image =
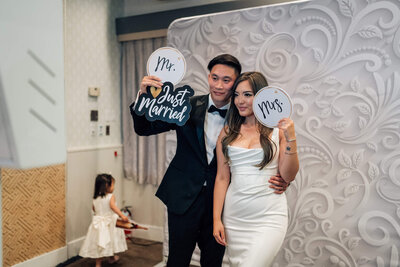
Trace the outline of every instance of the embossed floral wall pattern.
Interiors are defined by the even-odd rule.
[[[239,11],[183,19],[173,22],[168,31],[168,44],[179,49],[186,57],[188,69],[182,84],[189,84],[199,94],[208,92],[206,67],[209,60],[217,54],[230,53],[238,57],[245,71],[258,70],[265,74],[270,83],[286,89],[291,96],[294,104],[293,117],[296,127],[301,168],[294,182],[287,191],[290,222],[285,241],[273,266],[399,266],[400,232],[400,23],[400,0],[318,0],[312,1],[247,9]]]

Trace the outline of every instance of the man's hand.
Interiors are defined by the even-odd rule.
[[[161,84],[161,79],[155,76],[144,76],[141,82],[140,87],[140,94],[143,93],[147,93],[146,90],[147,86],[152,86],[156,88],[161,88],[163,84],[162,82]]]
[[[281,194],[286,191],[286,190],[290,183],[288,183],[279,175],[281,174],[276,174],[278,175],[273,176],[269,179],[269,183],[271,183],[270,188],[274,189],[276,194]]]

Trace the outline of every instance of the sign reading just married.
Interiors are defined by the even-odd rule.
[[[161,88],[147,87],[147,94],[140,94],[135,110],[136,114],[141,115],[145,115],[147,119],[151,121],[160,120],[179,125],[184,125],[190,116],[191,107],[189,98],[194,95],[194,91],[190,86],[186,85],[178,88],[173,87],[182,80],[186,70],[186,63],[182,54],[176,49],[169,47],[162,47],[153,52],[149,58],[147,64],[147,71],[148,75],[156,76],[160,78],[163,85]]]
[[[254,98],[253,103],[253,111],[257,120],[262,124],[270,128],[277,127],[279,121],[283,118],[287,118],[291,116],[292,110],[292,103],[290,98],[288,94],[282,89],[278,87],[274,86],[267,86],[258,91]]]

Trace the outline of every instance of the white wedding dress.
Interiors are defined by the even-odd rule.
[[[266,267],[271,265],[283,242],[286,233],[288,222],[288,218],[287,203],[285,194],[275,194],[273,189],[269,188],[270,183],[268,181],[270,177],[277,174],[278,168],[279,149],[277,150],[274,159],[265,167],[261,170],[253,165],[260,163],[263,158],[263,152],[262,148],[249,149],[232,146],[228,146],[228,151],[230,159],[231,182],[228,188],[225,200],[223,214],[223,221],[225,228],[227,244],[227,254],[230,266],[251,267]],[[273,129],[272,139],[279,148],[279,133],[279,129]]]
[[[119,216],[110,208],[110,201],[113,194],[107,194],[106,196],[97,198],[93,200],[93,205],[95,209],[95,214],[90,225],[86,236],[79,253],[80,256],[90,258],[98,258],[112,256],[116,253],[119,253],[127,250],[127,245],[124,230],[116,227],[116,222]]]

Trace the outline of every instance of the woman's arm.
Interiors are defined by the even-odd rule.
[[[279,133],[280,143],[279,150],[280,148],[279,159],[279,171],[283,179],[288,183],[294,180],[299,168],[299,163],[297,151],[297,145],[295,132],[294,128],[294,124],[292,120],[288,118],[283,118],[285,119],[280,120],[278,124],[278,128],[280,129]]]
[[[224,155],[222,149],[222,139],[226,134],[223,128],[217,140],[216,148],[217,162],[217,173],[215,181],[214,192],[213,215],[214,226],[213,230],[213,234],[217,242],[222,245],[226,246],[225,233],[221,218],[226,192],[230,182],[230,168]]]
[[[115,197],[113,194],[111,197],[110,204],[110,208],[124,221],[129,221],[129,220],[120,210],[116,205],[115,202]]]

